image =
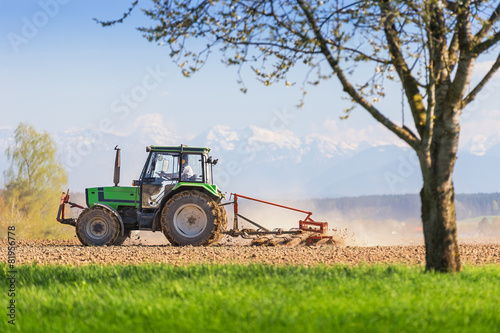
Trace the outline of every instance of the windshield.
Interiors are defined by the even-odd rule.
[[[171,182],[177,182],[179,179],[179,158],[178,154],[160,153],[152,153],[150,160],[145,173],[145,178],[160,178],[164,181]]]

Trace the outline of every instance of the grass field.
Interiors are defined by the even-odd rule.
[[[463,273],[452,275],[424,273],[422,267],[386,266],[358,266],[312,267],[250,265],[209,265],[182,267],[158,264],[120,266],[18,266],[16,274],[16,326],[8,324],[8,317],[3,314],[0,331],[41,332],[297,332],[496,332],[500,326],[500,266],[465,267]],[[2,308],[6,314],[9,300],[8,266],[1,263]]]

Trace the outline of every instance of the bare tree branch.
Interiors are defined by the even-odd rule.
[[[474,88],[463,100],[462,104],[462,108],[463,108],[474,100],[478,94],[483,88],[491,79],[498,70],[500,67],[500,54],[499,54],[496,60],[488,72],[483,78]]]
[[[495,33],[492,37],[481,43],[477,45],[473,48],[473,52],[476,54],[480,54],[485,52],[491,48],[492,47],[497,45],[500,40],[500,32]]]
[[[425,129],[426,115],[426,110],[423,102],[423,98],[418,87],[419,85],[417,81],[412,75],[410,70],[400,50],[401,43],[398,37],[398,33],[394,23],[394,11],[390,6],[390,2],[387,0],[380,1],[380,5],[382,12],[382,17],[385,34],[388,44],[389,52],[392,59],[392,63],[395,67],[401,80],[403,86],[410,106],[417,130],[422,138],[422,136]]]
[[[481,28],[476,34],[474,37],[475,41],[478,43],[484,39],[489,33],[493,27],[496,22],[500,19],[500,2],[499,4],[488,19],[484,22]]]
[[[324,54],[329,64],[339,79],[345,91],[359,104],[364,108],[378,121],[415,149],[418,149],[419,140],[407,127],[400,127],[395,124],[386,117],[379,111],[361,95],[357,91],[350,83],[344,74],[337,61],[333,56],[328,48],[327,43],[318,26],[308,4],[303,0],[297,0],[300,7],[306,16],[315,35],[319,42],[322,53]]]
[[[123,23],[124,19],[126,19],[131,13],[134,9],[138,3],[139,0],[135,0],[131,5],[127,12],[124,13],[120,19],[113,20],[107,21],[102,21],[95,18],[93,20],[100,24],[104,27],[113,25],[117,23]]]
[[[473,53],[470,52],[472,41],[473,43],[473,36],[471,30],[470,15],[469,6],[465,6],[460,10],[458,22],[460,22],[458,27],[460,56],[455,77],[448,91],[449,101],[452,105],[456,105],[461,102],[469,82],[472,74],[472,67],[477,56]]]
[[[447,56],[448,62],[448,70],[451,74],[455,66],[458,61],[459,39],[459,35],[457,31],[455,31],[451,39],[450,43],[448,47],[448,58]]]

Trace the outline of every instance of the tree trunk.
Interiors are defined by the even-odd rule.
[[[457,155],[459,131],[458,115],[444,126],[438,121],[436,132],[437,140],[434,139],[429,151],[419,153],[423,178],[423,187],[420,193],[421,199],[421,216],[423,225],[426,251],[426,267],[428,271],[451,272],[457,272],[461,270],[461,265],[457,234],[454,187],[452,177]]]
[[[429,174],[424,179],[424,185],[421,191],[421,209],[426,251],[426,269],[429,271],[452,272],[457,272],[461,270],[461,266],[459,250],[457,239],[457,226],[456,221],[453,182],[445,183],[439,180],[436,176]]]

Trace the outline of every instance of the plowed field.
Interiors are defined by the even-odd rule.
[[[377,263],[418,265],[425,265],[425,251],[423,245],[397,246],[373,246],[369,247],[355,246],[310,246],[288,247],[284,246],[274,247],[260,247],[245,245],[227,244],[211,247],[175,247],[168,245],[135,244],[129,241],[123,246],[95,247],[84,247],[76,240],[18,240],[15,245],[16,264],[28,263],[73,265],[102,264],[169,263],[175,265],[184,265],[206,263],[215,263],[219,264],[236,263],[243,264],[262,263],[274,265],[303,265],[308,266],[320,264],[330,265],[339,264],[347,264],[352,265],[364,263],[370,264]],[[500,244],[461,244],[461,258],[464,265],[500,264]],[[7,242],[3,239],[0,243],[0,261],[7,262]]]

